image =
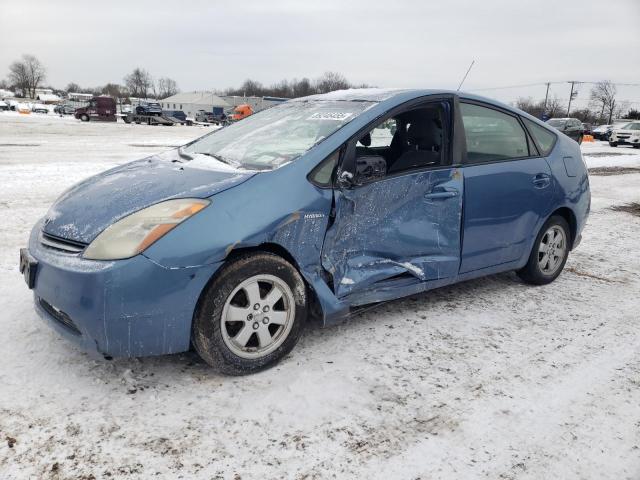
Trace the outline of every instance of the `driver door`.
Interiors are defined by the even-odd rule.
[[[369,181],[349,184],[342,182],[334,190],[334,220],[325,237],[322,259],[323,267],[332,274],[334,292],[338,298],[348,297],[349,304],[369,303],[379,292],[388,299],[403,294],[393,287],[410,287],[415,284],[457,276],[460,260],[460,236],[463,190],[463,174],[461,169],[452,166],[452,140],[450,136],[452,121],[453,104],[451,100],[435,104],[441,118],[441,142],[437,165],[431,161],[402,170],[397,167],[400,158],[386,157],[388,172]],[[411,126],[404,121],[394,122],[387,118],[360,136],[368,146],[354,140],[347,146],[343,164],[343,176],[353,162],[353,156],[362,155],[363,151],[368,155],[417,146],[407,145],[399,147],[399,140],[407,131],[390,132],[395,128],[411,131]],[[391,289],[399,295],[389,294]]]

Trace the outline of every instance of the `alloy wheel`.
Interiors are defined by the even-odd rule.
[[[563,262],[567,252],[567,245],[565,231],[557,225],[553,225],[545,232],[540,241],[538,252],[538,266],[543,274],[549,276],[554,275]]]
[[[276,276],[263,274],[250,277],[238,285],[226,299],[220,320],[222,337],[225,344],[235,355],[243,358],[254,359],[263,357],[271,353],[281,346],[288,336],[295,318],[295,301],[292,291],[286,283]]]

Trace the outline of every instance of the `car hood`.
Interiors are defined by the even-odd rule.
[[[45,216],[43,229],[46,233],[69,240],[88,244],[100,233],[113,223],[134,212],[164,200],[179,198],[205,198],[233,187],[251,178],[257,172],[235,169],[210,157],[198,155],[191,161],[181,159],[176,149],[169,152],[120,166],[89,178],[69,189],[56,201]]]

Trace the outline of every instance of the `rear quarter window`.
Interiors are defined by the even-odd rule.
[[[548,156],[554,147],[556,139],[556,135],[545,128],[537,124],[526,118],[522,118],[525,125],[531,135],[535,140],[540,148],[542,156]]]

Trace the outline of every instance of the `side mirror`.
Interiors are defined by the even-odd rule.
[[[386,160],[382,156],[376,155],[367,155],[356,158],[356,171],[352,183],[356,185],[364,185],[386,176],[387,170]]]

